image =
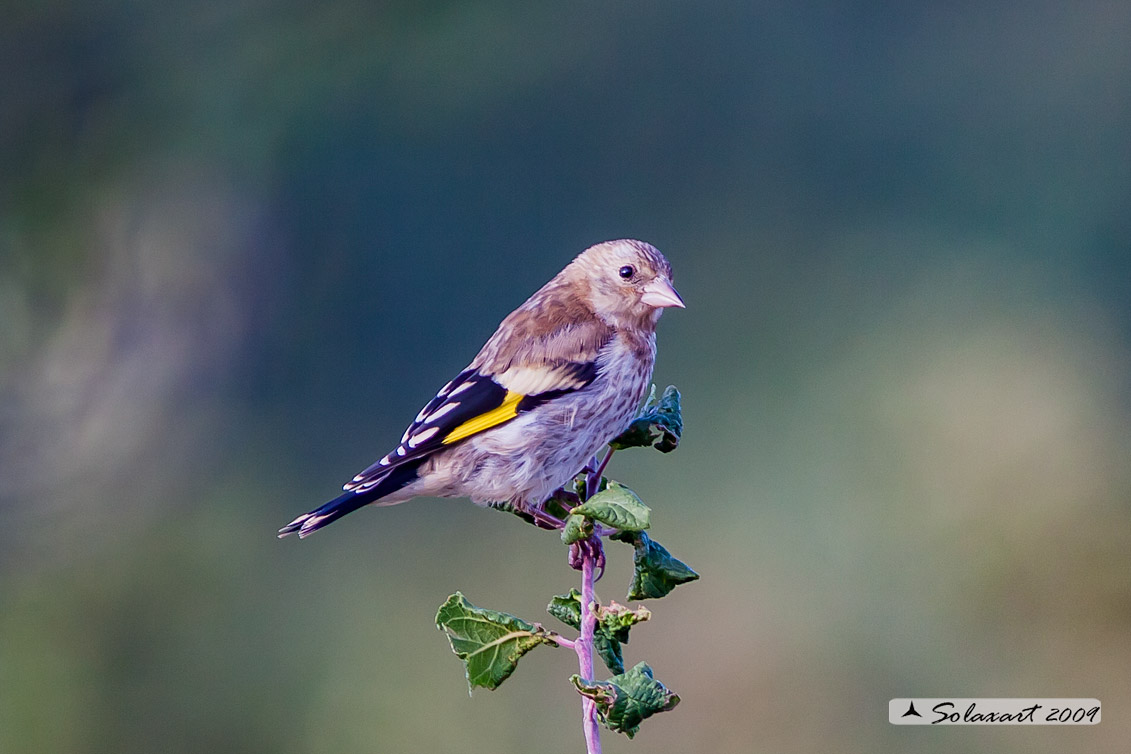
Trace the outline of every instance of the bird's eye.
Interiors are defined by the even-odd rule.
[[[630,265],[625,265],[620,268],[618,272],[619,276],[623,279],[629,279],[634,276],[636,271],[634,267]]]

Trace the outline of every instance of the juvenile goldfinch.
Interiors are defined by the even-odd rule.
[[[523,511],[532,511],[581,470],[587,461],[630,423],[650,383],[656,351],[655,328],[664,308],[685,306],[673,286],[670,264],[656,248],[638,240],[614,240],[588,248],[503,321],[468,367],[442,388],[409,425],[397,447],[344,485],[344,494],[289,523],[279,531],[280,538],[296,531],[302,538],[364,505],[391,506],[418,496],[468,497],[477,503],[506,502]]]

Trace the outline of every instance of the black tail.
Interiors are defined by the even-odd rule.
[[[402,488],[418,478],[416,473],[421,461],[393,467],[387,475],[372,487],[358,491],[348,491],[310,512],[302,515],[278,531],[279,539],[297,531],[300,538],[304,538],[315,531],[358,509]]]

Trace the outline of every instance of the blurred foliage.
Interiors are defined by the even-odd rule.
[[[514,704],[476,705],[450,679],[450,660],[420,628],[450,589],[450,563],[476,562],[459,586],[479,600],[534,615],[562,555],[554,535],[464,503],[427,501],[360,513],[301,544],[276,542],[273,531],[384,452],[432,392],[468,361],[499,320],[586,245],[609,237],[640,236],[666,251],[688,307],[661,321],[657,382],[677,382],[692,398],[679,464],[636,453],[615,461],[665,523],[665,542],[711,577],[674,599],[662,651],[646,631],[632,642],[641,656],[675,655],[663,676],[686,697],[678,716],[659,716],[640,736],[653,751],[1121,752],[1131,732],[1117,711],[1131,705],[1131,307],[1131,5],[1115,3],[799,4],[308,3],[283,0],[155,4],[55,0],[5,7],[0,58],[0,751],[452,751],[473,724],[501,751],[537,751],[544,740],[575,740],[575,714],[527,713],[558,708],[543,678],[569,673],[570,653],[533,653],[524,663],[559,663],[553,671],[517,674],[500,692]],[[890,697],[937,694],[1099,697],[1113,714],[1089,731],[1043,729],[1039,738],[991,728],[908,737],[883,719]],[[625,548],[609,549],[610,582],[629,574]],[[699,640],[705,615],[722,628],[712,643]]]

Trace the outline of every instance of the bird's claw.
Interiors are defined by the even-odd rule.
[[[568,560],[570,567],[576,570],[582,570],[585,559],[593,559],[596,568],[595,581],[600,579],[604,574],[606,562],[601,537],[595,534],[588,538],[574,543],[570,545]]]

